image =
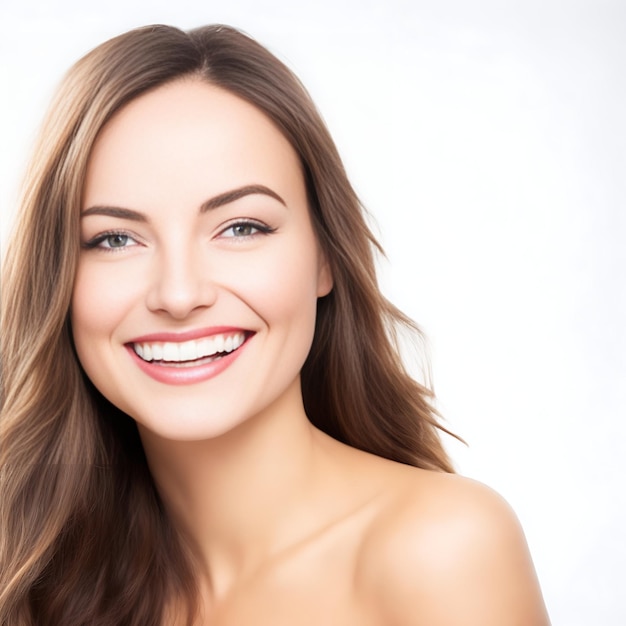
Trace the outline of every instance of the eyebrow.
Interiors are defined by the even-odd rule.
[[[265,195],[273,198],[286,207],[286,202],[275,192],[271,189],[263,185],[253,184],[227,191],[217,195],[202,203],[200,207],[200,213],[204,213],[236,201],[248,195],[259,194]],[[81,213],[81,217],[85,217],[91,215],[102,215],[124,219],[139,222],[147,222],[148,220],[145,214],[130,209],[114,206],[106,206],[96,205],[85,210]]]
[[[263,185],[258,185],[254,184],[245,186],[222,193],[204,202],[201,206],[200,212],[202,213],[217,208],[235,201],[248,195],[257,194],[266,195],[275,199],[286,207],[285,201],[275,192],[271,189]]]

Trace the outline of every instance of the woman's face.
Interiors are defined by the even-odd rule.
[[[216,436],[266,410],[288,410],[286,399],[299,394],[299,373],[309,351],[314,331],[316,300],[330,291],[333,281],[318,247],[309,216],[305,187],[299,159],[285,138],[259,110],[228,92],[193,78],[165,85],[125,106],[103,129],[91,154],[84,190],[81,220],[82,248],[72,302],[72,327],[78,356],[88,376],[103,395],[147,429],[167,439],[190,440]]]

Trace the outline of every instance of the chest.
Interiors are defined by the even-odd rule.
[[[333,541],[325,545],[319,542],[307,549],[302,549],[243,581],[224,598],[210,607],[201,626],[240,626],[247,623],[256,626],[346,626],[383,626],[375,617],[375,611],[370,598],[365,597],[359,584],[358,567],[358,554],[353,543]]]

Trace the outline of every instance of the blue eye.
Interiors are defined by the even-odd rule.
[[[118,248],[125,247],[130,239],[128,235],[120,234],[115,234],[109,235],[101,242],[102,245],[106,243],[106,247],[113,248]]]
[[[258,234],[268,234],[274,232],[274,229],[262,223],[248,220],[244,220],[231,224],[221,232],[221,236],[227,238],[243,238],[252,237]]]
[[[84,248],[91,249],[98,248],[106,250],[119,250],[137,245],[136,240],[131,236],[123,232],[110,232],[106,233],[101,233],[84,244]]]
[[[241,223],[233,226],[228,229],[232,232],[234,237],[242,237],[249,236],[259,231],[250,223]]]

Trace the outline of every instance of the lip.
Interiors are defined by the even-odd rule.
[[[239,327],[225,326],[216,326],[199,329],[196,329],[177,333],[173,332],[164,332],[149,334],[134,338],[126,343],[129,345],[135,343],[154,342],[183,342],[208,337],[219,334],[228,334],[240,332],[247,336],[252,334],[250,331]]]
[[[158,382],[170,385],[188,385],[206,381],[219,375],[231,365],[241,354],[245,349],[250,339],[255,333],[232,327],[213,327],[209,329],[195,330],[182,333],[159,333],[143,336],[135,339],[125,345],[129,355],[136,365],[146,374]],[[196,366],[186,367],[179,367],[169,366],[161,362],[145,361],[138,356],[133,347],[133,343],[150,342],[182,342],[218,334],[225,334],[243,331],[245,338],[244,343],[238,348],[214,361]]]

